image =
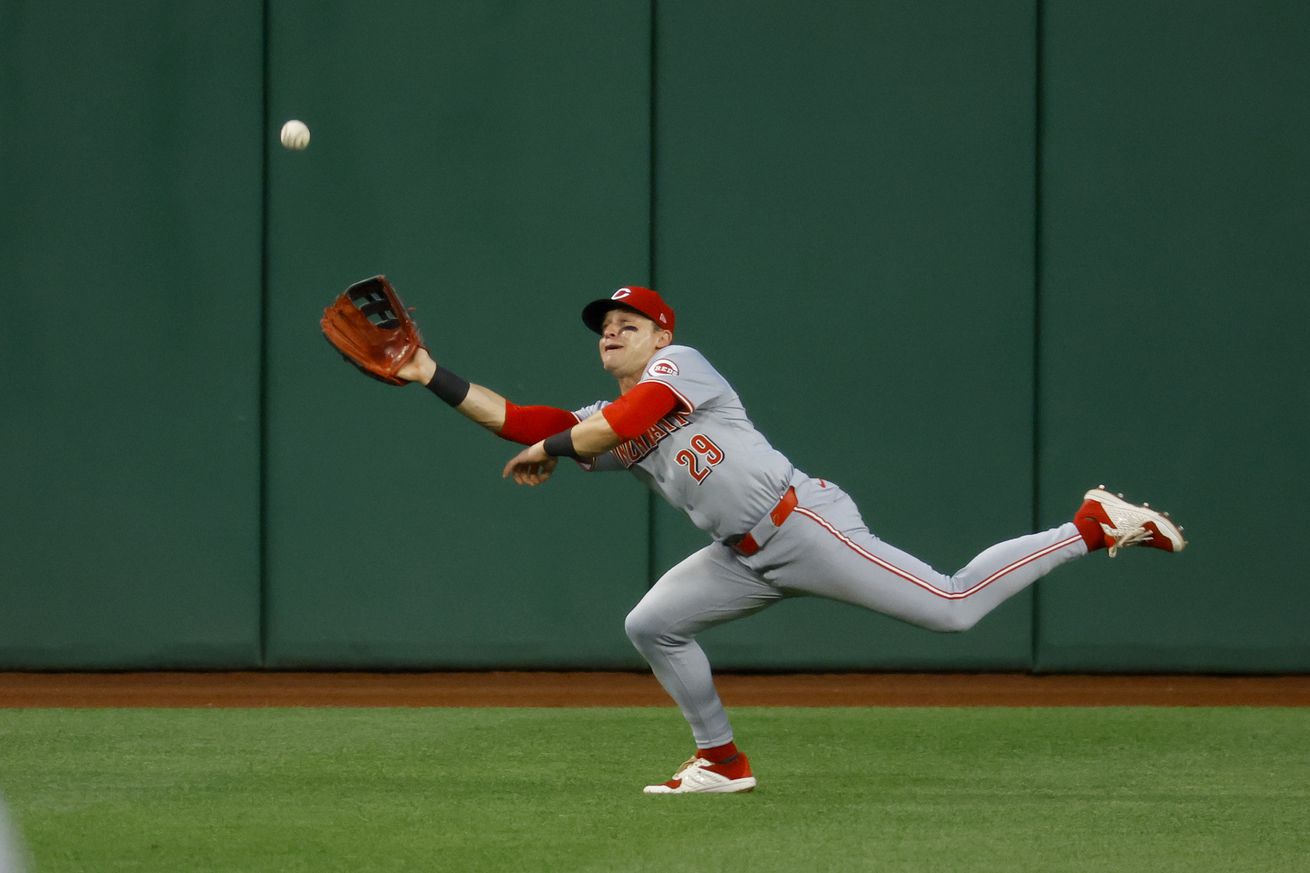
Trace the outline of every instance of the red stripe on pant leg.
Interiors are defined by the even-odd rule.
[[[845,545],[867,560],[898,576],[935,594],[948,598],[952,596],[948,593],[866,551],[841,533],[823,518],[810,510],[798,506],[794,511],[816,522]]]
[[[945,591],[867,551],[844,535],[824,519],[812,511],[798,506],[794,511],[816,522],[845,545],[860,556],[893,574],[934,594],[945,599],[963,599],[977,592],[1023,566],[1081,540],[1081,535],[1077,535],[1047,547],[1013,562],[965,591],[954,593]]]
[[[1082,540],[1082,535],[1078,535],[1056,543],[1016,561],[985,579],[972,589],[969,593],[990,584],[1003,576],[1032,562],[1062,549],[1074,543]]]

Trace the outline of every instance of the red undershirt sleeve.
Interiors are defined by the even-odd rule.
[[[616,434],[625,440],[632,439],[645,433],[661,419],[670,413],[680,402],[676,394],[666,385],[656,382],[642,382],[602,409],[602,414]]]
[[[497,433],[502,438],[525,445],[530,445],[572,427],[579,422],[572,412],[548,406],[519,406],[506,401],[505,423]]]

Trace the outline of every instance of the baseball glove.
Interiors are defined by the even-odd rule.
[[[341,353],[343,358],[369,376],[392,385],[407,385],[407,381],[396,377],[396,372],[412,359],[423,343],[417,325],[385,276],[379,275],[352,285],[343,292],[325,309],[320,324],[324,336]]]

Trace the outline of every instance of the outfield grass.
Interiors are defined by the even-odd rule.
[[[661,780],[690,751],[684,725],[671,709],[438,709],[0,710],[0,787],[28,843],[35,871],[401,871],[855,871],[1310,871],[1310,709],[738,709],[733,713],[739,739],[752,757],[762,787],[748,796],[645,797],[641,784]]]

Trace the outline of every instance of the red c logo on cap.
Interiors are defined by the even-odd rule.
[[[621,288],[613,294],[611,299],[617,300],[625,298],[631,294],[631,290],[627,288]]]

